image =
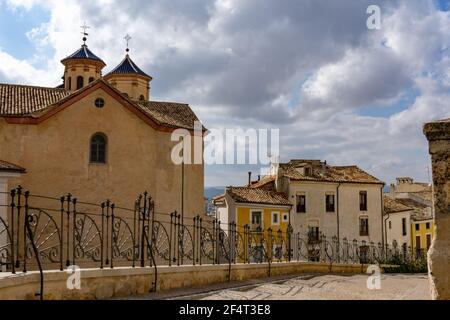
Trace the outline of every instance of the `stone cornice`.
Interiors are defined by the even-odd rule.
[[[446,120],[437,121],[428,123],[425,124],[424,127],[423,131],[428,140],[428,141],[445,140],[450,140],[450,119],[446,119]]]

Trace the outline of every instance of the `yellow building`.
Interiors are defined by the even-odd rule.
[[[423,255],[427,252],[431,245],[432,241],[434,237],[435,231],[434,219],[428,219],[424,220],[412,220],[411,229],[413,249],[416,255]]]
[[[258,254],[264,254],[266,258],[281,260],[286,258],[288,238],[288,229],[290,225],[290,211],[291,205],[287,198],[284,194],[260,188],[248,187],[227,187],[224,195],[215,198],[214,203],[217,208],[217,216],[224,228],[230,230],[230,226],[235,223],[234,229],[236,233],[238,251],[238,260],[242,261],[246,259],[241,257],[248,257],[252,258],[253,253],[248,254],[248,248],[256,248],[265,249]]]
[[[411,247],[413,251],[416,256],[421,255],[425,255],[431,245],[435,233],[434,220],[432,212],[432,207],[428,203],[421,200],[417,198],[416,199],[410,198],[398,198],[395,200],[408,207],[412,209],[411,218]]]

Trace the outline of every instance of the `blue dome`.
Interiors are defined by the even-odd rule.
[[[92,51],[84,44],[82,47],[71,55],[60,61],[63,62],[70,59],[87,59],[96,61],[100,62],[104,65],[106,65],[103,61],[103,60],[99,58],[99,57],[92,53]]]
[[[137,74],[151,79],[152,77],[148,75],[137,66],[131,59],[128,54],[127,54],[117,67],[112,70],[109,74]]]

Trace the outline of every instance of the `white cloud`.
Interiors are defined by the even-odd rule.
[[[280,127],[282,158],[305,157],[321,158],[337,164],[358,164],[390,182],[396,175],[411,175],[421,179],[427,179],[425,168],[429,160],[421,124],[431,119],[449,117],[450,62],[449,47],[450,13],[435,10],[432,0],[404,0],[278,1],[198,0],[98,2],[60,1],[8,0],[9,8],[30,10],[34,5],[43,6],[50,14],[50,19],[27,34],[36,47],[35,57],[22,61],[0,51],[0,78],[7,81],[52,85],[58,84],[62,70],[59,60],[76,50],[81,43],[80,26],[84,21],[91,25],[88,46],[108,64],[107,71],[120,61],[124,53],[123,35],[132,34],[131,53],[134,60],[153,77],[151,94],[154,99],[176,100],[190,103],[208,127]],[[370,32],[366,27],[366,9],[369,4],[379,4],[382,9],[382,29]],[[246,172],[241,167],[228,167],[217,171],[227,185],[233,183],[233,175],[224,172]],[[362,116],[359,111],[368,107],[384,110],[390,117]],[[398,110],[401,99],[413,91],[419,96]],[[210,175],[206,184],[218,184],[217,180]],[[37,68],[36,59],[43,63]]]
[[[0,50],[0,82],[9,82],[27,84],[36,84],[37,80],[41,81],[44,83],[50,83],[53,81],[50,74],[46,70],[42,70],[35,68],[32,64],[25,60],[20,60],[15,58],[7,53]]]

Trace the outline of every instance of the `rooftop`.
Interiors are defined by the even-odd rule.
[[[431,207],[419,202],[409,198],[397,198],[396,201],[397,201],[403,205],[409,207],[413,210],[411,217],[412,220],[417,221],[428,220],[433,218],[432,214]]]
[[[9,162],[2,160],[0,160],[0,171],[3,172],[17,172],[21,173],[25,172],[25,169],[19,166]]]
[[[129,56],[130,55],[126,54],[125,58],[120,62],[118,66],[114,68],[111,72],[108,73],[108,75],[113,74],[137,74],[151,79],[152,77],[148,75],[137,66],[132,60]]]
[[[164,125],[170,127],[177,128],[194,129],[194,123],[199,120],[188,104],[169,102],[147,101],[141,101],[136,104],[140,107],[149,115],[159,124]]]
[[[234,201],[241,203],[252,203],[272,205],[291,206],[291,205],[285,194],[258,188],[244,187],[227,187],[226,191],[231,197]]]
[[[106,65],[103,61],[102,59],[101,59],[93,53],[92,52],[87,46],[88,45],[83,44],[80,49],[79,49],[72,54],[60,61],[63,63],[71,59],[86,59],[95,61],[100,63],[104,65]]]
[[[266,176],[257,181],[252,183],[250,187],[253,188],[261,188],[270,189],[274,189],[274,185],[273,184],[275,180],[275,177],[270,176]]]
[[[51,105],[70,95],[69,91],[63,89],[12,84],[4,84],[0,83],[0,115],[23,115],[42,110]]]
[[[288,163],[280,163],[281,174],[286,177],[290,178],[291,180],[308,181],[339,182],[359,183],[370,184],[384,184],[384,182],[364,171],[355,165],[345,166],[331,166],[319,160],[292,160]],[[300,169],[308,167],[312,170],[308,172]]]
[[[15,117],[29,117],[38,113],[43,114],[57,105],[78,94],[94,86],[100,81],[115,91],[118,91],[111,86],[105,81],[100,79],[91,83],[82,89],[72,93],[63,89],[11,84],[0,84],[0,116]],[[199,120],[188,104],[184,104],[171,102],[145,101],[138,102],[130,100],[124,97],[138,109],[146,113],[155,123],[172,128],[183,128],[191,130],[194,129],[194,122]]]
[[[413,210],[411,207],[407,206],[401,202],[396,199],[392,198],[388,195],[384,195],[384,202],[383,200],[384,208],[384,212],[388,214],[393,213],[408,211]]]

